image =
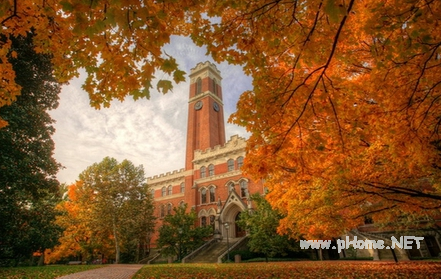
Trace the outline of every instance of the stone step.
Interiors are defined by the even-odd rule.
[[[228,249],[228,244],[230,247],[235,243],[236,243],[237,239],[234,239],[228,243],[225,241],[218,242],[214,244],[208,248],[202,251],[189,262],[196,263],[216,263],[218,259],[218,257]]]

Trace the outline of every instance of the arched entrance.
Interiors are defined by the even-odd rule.
[[[240,217],[240,213],[246,210],[246,206],[241,199],[234,190],[231,192],[220,213],[219,220],[220,229],[221,233],[224,238],[228,236],[228,237],[233,238],[238,237],[245,236],[245,232],[238,226],[236,222]],[[226,226],[224,225],[229,224]]]
[[[238,224],[238,222],[240,219],[241,212],[238,212],[235,218],[235,230],[236,234],[235,237],[244,237],[246,235],[246,231],[241,228]]]

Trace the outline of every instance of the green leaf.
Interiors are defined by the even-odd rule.
[[[335,0],[328,0],[325,5],[324,9],[327,14],[328,14],[331,21],[332,22],[338,22],[341,11],[339,7],[335,2]]]
[[[177,70],[178,66],[175,59],[171,57],[171,58],[164,60],[164,61],[161,66],[161,70],[169,74],[173,73],[172,72]]]
[[[173,74],[173,78],[176,83],[183,81],[185,81],[185,74],[187,74],[183,71],[179,70],[175,70]]]
[[[62,7],[64,11],[71,12],[74,10],[72,4],[68,1],[61,1],[60,4]]]
[[[159,80],[157,84],[157,90],[165,94],[172,89],[172,82],[168,80]]]

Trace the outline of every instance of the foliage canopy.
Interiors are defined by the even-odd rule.
[[[160,50],[173,35],[190,35],[196,44],[206,46],[211,56],[218,62],[224,61],[242,65],[245,72],[253,77],[253,90],[243,93],[231,121],[247,128],[251,135],[247,145],[248,153],[244,167],[247,174],[256,178],[264,178],[270,191],[267,197],[272,205],[286,216],[281,222],[280,231],[313,239],[334,236],[363,223],[365,216],[379,222],[389,222],[405,216],[430,219],[439,214],[441,206],[440,163],[440,136],[441,36],[440,25],[441,1],[358,0],[248,1],[168,1],[48,0],[43,2],[8,0],[0,3],[0,21],[3,27],[0,50],[2,81],[0,89],[0,106],[10,103],[20,91],[9,59],[17,54],[11,50],[11,38],[32,31],[35,35],[33,41],[37,52],[52,53],[56,76],[63,82],[78,74],[78,68],[84,68],[88,75],[84,88],[90,95],[91,104],[96,107],[108,106],[111,99],[148,97],[152,79],[156,70],[163,70],[175,83],[185,79],[175,60]],[[171,81],[160,80],[156,86],[165,93],[171,88]]]
[[[64,235],[60,240],[61,244],[52,251],[52,262],[65,257],[79,255],[84,256],[82,260],[92,260],[100,254],[104,254],[106,258],[113,257],[118,264],[123,253],[134,255],[128,261],[137,261],[146,254],[145,251],[139,251],[140,246],[149,249],[150,235],[153,231],[155,220],[153,213],[153,201],[148,187],[145,182],[144,171],[142,166],[135,167],[130,161],[125,160],[120,163],[115,159],[106,157],[99,163],[95,163],[80,174],[80,180],[68,188],[68,199],[59,204],[59,210],[65,214],[56,221],[65,228]]]
[[[21,94],[14,103],[9,106],[0,108],[0,117],[9,120],[9,126],[0,130],[0,244],[0,264],[18,263],[24,259],[28,260],[34,252],[42,252],[47,248],[51,248],[56,244],[61,229],[53,223],[56,215],[55,206],[60,201],[59,188],[59,182],[54,178],[60,166],[53,157],[54,143],[51,138],[54,132],[53,121],[47,110],[54,109],[58,106],[58,94],[60,90],[60,86],[52,75],[51,56],[35,53],[32,43],[32,34],[16,37],[11,39],[11,48],[20,58],[9,57],[12,67],[17,73],[15,81],[22,87]]]
[[[157,244],[161,249],[161,254],[168,256],[172,256],[176,255],[178,260],[180,260],[189,253],[204,243],[204,239],[210,236],[213,232],[211,226],[196,227],[195,224],[197,220],[197,216],[195,211],[186,212],[187,205],[177,207],[173,208],[174,214],[169,214],[164,217],[163,224],[159,229],[159,236]]]

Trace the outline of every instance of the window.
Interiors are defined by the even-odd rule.
[[[216,79],[213,79],[212,81],[213,89],[213,93],[216,95],[218,95],[217,88]]]
[[[202,82],[201,78],[198,78],[196,82],[196,95],[200,94],[202,91]]]
[[[167,207],[167,215],[171,215],[172,213],[172,204],[168,204]]]
[[[162,187],[161,192],[162,197],[166,196],[166,187]]]
[[[183,200],[179,202],[179,207],[183,208],[185,206],[185,202]]]
[[[180,186],[180,192],[183,193],[185,192],[185,183],[181,183]]]
[[[202,166],[200,169],[200,177],[202,178],[206,177],[206,170],[205,166]]]
[[[209,172],[209,176],[213,176],[214,174],[214,165],[210,164],[208,167]]]
[[[244,158],[241,156],[237,158],[237,161],[238,169],[241,169],[242,165],[243,167],[243,162]]]
[[[204,215],[201,219],[201,226],[206,226],[207,224],[207,219]]]
[[[247,181],[243,180],[241,181],[240,181],[241,197],[248,197],[248,185]]]
[[[161,205],[160,212],[160,216],[162,219],[165,215],[165,205]]]
[[[201,204],[205,204],[207,201],[206,196],[207,198],[206,194],[206,190],[204,187],[201,191]]]
[[[212,215],[210,216],[209,217],[210,221],[210,225],[213,225],[214,226],[215,221],[215,217],[216,216]]]
[[[209,191],[210,191],[210,199],[209,197],[210,202],[215,202],[215,188],[216,187],[212,186]]]
[[[172,186],[170,186],[172,185],[168,186],[168,195],[172,195]]]
[[[235,186],[233,182],[230,182],[228,185],[228,190],[229,192],[234,191],[235,191]]]
[[[155,194],[155,190],[153,189],[149,190],[151,191],[151,197],[154,198]]]
[[[233,171],[234,169],[234,161],[233,159],[229,159],[227,162],[228,171]]]

